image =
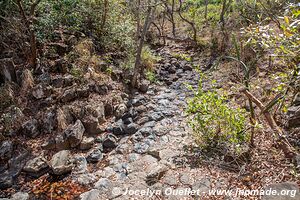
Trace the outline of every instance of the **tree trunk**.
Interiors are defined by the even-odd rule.
[[[102,20],[100,29],[103,33],[104,29],[104,28],[106,24],[108,11],[108,0],[104,0],[104,7],[102,16]]]
[[[204,15],[205,19],[206,23],[207,23],[207,19],[208,5],[208,0],[205,0],[205,14],[204,12],[205,17]]]
[[[175,4],[175,0],[172,0],[171,14],[169,15],[171,15],[172,31],[173,37],[176,37],[176,27],[174,19],[174,14]]]
[[[283,131],[276,123],[276,122],[271,114],[259,100],[252,94],[246,89],[242,89],[241,92],[245,94],[252,102],[256,104],[261,111],[265,118],[268,124],[272,130],[274,135],[277,140],[276,142],[283,152],[287,158],[295,158],[296,154],[297,156],[295,149],[293,148],[285,137]]]
[[[197,32],[194,22],[192,22],[183,17],[182,13],[181,12],[182,4],[182,0],[179,0],[179,4],[180,2],[178,13],[181,19],[191,25],[191,26],[193,30],[193,39],[196,43],[197,41]]]
[[[152,12],[152,8],[149,4],[147,11],[147,15],[144,23],[143,30],[141,34],[140,41],[139,39],[139,44],[137,50],[136,58],[135,62],[133,78],[131,84],[132,88],[137,87],[138,76],[140,72],[141,69],[140,68],[141,57],[142,49],[144,44],[144,40],[146,33],[148,29],[148,27],[151,21],[151,17],[150,17]]]

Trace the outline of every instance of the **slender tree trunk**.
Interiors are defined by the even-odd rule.
[[[148,27],[151,21],[152,6],[150,5],[149,4],[147,11],[147,13],[145,21],[143,27],[143,31],[142,31],[137,50],[136,58],[135,62],[133,78],[131,83],[132,87],[137,87],[138,77],[139,74],[141,70],[140,67],[141,57],[142,49],[144,44],[144,40],[146,33],[148,29]]]
[[[30,8],[30,12],[29,16],[26,15],[23,5],[22,0],[17,0],[16,2],[19,9],[19,11],[27,27],[29,34],[30,51],[29,60],[30,66],[36,69],[37,65],[37,47],[36,36],[34,30],[33,23],[36,6],[40,3],[41,0],[37,0],[31,4]]]
[[[206,23],[207,23],[207,19],[208,7],[208,0],[205,0],[205,14],[204,12],[205,17],[204,15],[205,19]]]
[[[104,0],[104,7],[103,9],[102,20],[100,29],[103,33],[104,29],[104,28],[106,24],[108,12],[108,0]]]
[[[174,18],[174,14],[175,4],[175,0],[172,0],[172,4],[171,11],[170,16],[171,14],[172,27],[172,31],[173,37],[176,37],[176,26]]]
[[[190,21],[183,17],[182,13],[181,12],[182,4],[182,0],[179,0],[179,5],[180,3],[178,13],[181,19],[191,25],[191,26],[193,30],[193,39],[196,43],[197,39],[197,30],[195,26],[194,22]]]
[[[140,36],[140,29],[141,31],[140,26],[140,4],[141,4],[140,0],[137,0],[137,4],[136,9],[137,9],[136,14],[137,21],[136,28],[136,37],[137,41],[139,40]]]

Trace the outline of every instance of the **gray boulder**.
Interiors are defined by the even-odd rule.
[[[71,160],[71,156],[70,151],[66,150],[61,150],[63,151],[60,151],[54,155],[53,155],[52,159],[51,159],[49,164],[52,170],[55,175],[60,175],[71,172],[73,167],[73,164]]]

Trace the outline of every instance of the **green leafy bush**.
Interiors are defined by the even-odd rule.
[[[232,109],[227,103],[227,99],[225,95],[220,95],[215,87],[209,91],[205,92],[202,87],[202,82],[203,74],[201,76],[197,90],[194,90],[194,97],[188,100],[188,105],[187,112],[190,117],[189,124],[193,130],[193,133],[196,141],[200,146],[209,147],[217,146],[223,144],[231,146],[235,148],[237,144],[241,144],[248,141],[249,137],[245,132],[245,125],[246,121],[245,116],[245,111],[239,108]],[[192,86],[188,86],[189,89],[193,90]]]

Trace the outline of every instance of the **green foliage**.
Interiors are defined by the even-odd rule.
[[[153,83],[157,82],[157,80],[156,76],[154,72],[150,70],[147,70],[145,74],[146,79]]]
[[[178,53],[173,53],[172,56],[178,59],[185,60],[188,62],[191,62],[192,60],[192,59],[188,54]]]
[[[141,65],[143,65],[146,69],[151,70],[155,69],[154,68],[155,63],[157,63],[160,59],[161,58],[157,56],[153,54],[153,53],[149,47],[148,46],[144,46],[142,50],[141,57]]]
[[[131,52],[134,44],[132,37],[134,34],[134,24],[125,6],[119,1],[115,0],[108,3],[108,11],[105,23],[103,20],[104,16],[104,4],[103,0],[62,0],[60,1],[42,1],[39,6],[38,13],[39,13],[36,26],[37,37],[40,41],[51,40],[55,37],[54,31],[62,28],[67,29],[73,32],[81,32],[88,36],[96,37],[101,47],[108,49],[117,49]]]
[[[205,92],[202,87],[203,87],[202,82],[203,76],[202,74],[199,82],[198,89],[194,93],[194,97],[188,100],[188,105],[187,112],[191,118],[189,123],[193,130],[196,142],[201,146],[210,147],[223,144],[228,145],[234,145],[241,144],[249,140],[248,136],[245,132],[245,111],[239,108],[232,109],[227,103],[227,99],[225,95],[220,95],[216,89],[217,88],[213,88],[209,91]],[[191,86],[188,88],[192,90]]]

